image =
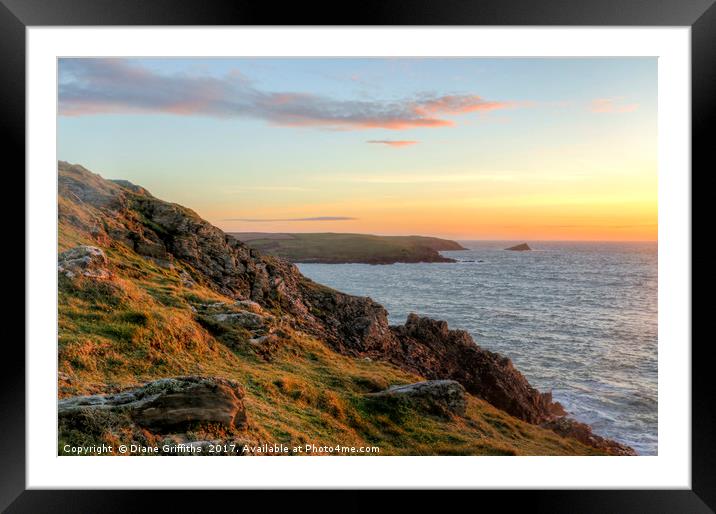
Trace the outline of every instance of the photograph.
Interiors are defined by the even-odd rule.
[[[57,342],[57,456],[659,456],[658,254],[659,221],[657,113],[658,59],[652,56],[598,57],[161,57],[57,57]]]
[[[716,513],[716,425],[708,339],[700,335],[693,317],[708,304],[693,300],[708,274],[694,273],[695,224],[706,218],[693,212],[699,177],[714,167],[713,137],[716,48],[716,0],[505,1],[371,2],[349,12],[303,4],[276,6],[243,0],[192,1],[0,0],[0,54],[4,63],[1,102],[9,200],[24,196],[24,224],[8,218],[6,242],[24,263],[24,345],[8,337],[0,399],[0,512],[156,512],[197,512],[226,501],[280,511],[308,500],[314,510],[370,511],[395,492],[405,510],[434,510],[455,493],[480,506],[488,499],[532,512],[599,514],[606,512]]]

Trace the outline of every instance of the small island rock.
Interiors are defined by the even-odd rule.
[[[505,250],[514,251],[530,251],[532,250],[527,243],[523,243],[505,249]]]

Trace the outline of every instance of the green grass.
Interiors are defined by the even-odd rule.
[[[269,348],[261,349],[248,342],[252,334],[215,323],[202,305],[220,302],[230,304],[234,301],[199,284],[185,289],[180,278],[180,268],[165,269],[140,256],[118,242],[97,240],[81,228],[82,224],[99,222],[91,210],[80,210],[71,204],[63,207],[66,216],[60,219],[60,251],[81,244],[102,246],[108,256],[112,278],[105,280],[60,277],[58,306],[58,388],[60,397],[113,392],[163,377],[194,374],[234,379],[245,387],[249,428],[237,434],[215,426],[200,426],[185,435],[192,440],[237,438],[255,443],[379,446],[381,455],[594,455],[596,451],[514,418],[469,395],[465,417],[421,412],[402,403],[378,402],[368,395],[396,384],[416,382],[423,379],[384,362],[362,360],[338,354],[321,341],[290,327],[273,311],[278,336]],[[158,444],[165,436],[139,429],[126,415],[96,412],[59,420],[60,453],[64,444]],[[347,254],[359,251],[366,241],[345,236],[341,245]],[[336,235],[313,238],[320,249],[335,244]],[[373,245],[383,245],[388,238],[376,238]],[[327,289],[314,283],[316,289]]]
[[[263,252],[285,258],[294,262],[322,262],[329,263],[352,262],[375,263],[404,262],[416,262],[421,261],[434,262],[442,260],[437,250],[459,250],[463,248],[455,242],[437,238],[418,236],[381,236],[362,234],[312,233],[306,234],[298,233],[288,234],[235,233],[234,236],[241,240],[245,240],[246,244]]]
[[[387,363],[357,359],[337,354],[320,341],[289,329],[269,361],[258,355],[247,341],[248,335],[206,326],[201,314],[193,312],[189,305],[231,300],[204,289],[185,290],[179,285],[166,285],[166,272],[147,265],[141,277],[130,280],[117,277],[107,283],[80,280],[60,282],[60,313],[59,369],[71,378],[60,382],[60,396],[114,391],[161,377],[185,374],[200,374],[235,379],[245,386],[250,428],[236,435],[211,427],[199,427],[190,437],[201,438],[239,437],[249,441],[270,443],[365,446],[378,445],[383,455],[550,455],[591,454],[595,451],[516,419],[475,398],[469,397],[466,417],[422,413],[402,403],[380,402],[367,395],[394,385],[422,380]],[[164,437],[140,430],[122,415],[99,415],[60,421],[61,444],[155,444]],[[161,286],[174,300],[171,305],[155,297],[153,291]]]

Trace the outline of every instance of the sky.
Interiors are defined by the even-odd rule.
[[[85,166],[106,178],[122,178],[144,187],[161,199],[185,205],[227,232],[341,232],[398,235],[429,235],[454,239],[523,240],[657,240],[657,60],[653,58],[249,58],[85,59],[59,59],[58,124],[58,159]]]

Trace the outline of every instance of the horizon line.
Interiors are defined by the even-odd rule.
[[[581,242],[600,243],[658,243],[658,239],[558,239],[511,238],[506,239],[484,238],[457,237],[441,235],[423,234],[409,233],[411,234],[386,234],[363,232],[292,232],[278,231],[274,232],[225,230],[221,229],[226,233],[231,234],[331,234],[364,235],[388,237],[431,237],[456,241],[504,242],[566,242],[577,243]]]

